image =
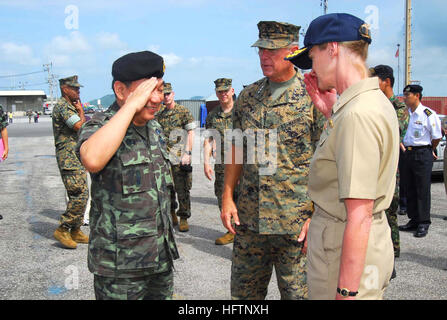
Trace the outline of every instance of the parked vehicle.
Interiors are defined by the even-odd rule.
[[[438,157],[433,163],[432,174],[438,175],[438,174],[442,175],[444,167],[443,168],[444,150],[447,144],[446,140],[446,136],[444,136],[437,146],[436,153]],[[447,116],[445,115],[438,115],[441,121],[441,124],[444,129],[447,128]]]

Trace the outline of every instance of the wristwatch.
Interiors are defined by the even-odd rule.
[[[190,151],[186,151],[184,152],[188,155],[192,155],[192,152]]]
[[[352,292],[345,288],[339,289],[341,288],[337,288],[337,293],[344,297],[353,297],[357,295],[358,294],[358,290],[357,292]]]

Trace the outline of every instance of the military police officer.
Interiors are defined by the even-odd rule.
[[[211,129],[216,130],[219,137],[217,141],[214,136],[204,140],[204,173],[209,180],[212,180],[213,171],[209,162],[212,154],[214,154],[217,161],[214,166],[215,177],[214,188],[215,195],[218,201],[219,213],[222,209],[222,195],[224,183],[225,155],[225,136],[226,130],[230,130],[233,128],[232,113],[234,103],[233,99],[234,93],[234,89],[232,86],[232,79],[222,78],[214,80],[216,95],[220,103],[217,107],[208,114],[205,125],[206,129]],[[235,236],[229,231],[224,235],[215,240],[215,244],[220,245],[225,245],[233,242]],[[238,193],[236,190],[234,194],[235,202]],[[218,146],[216,142],[220,142]]]
[[[112,66],[113,86],[116,100],[106,112],[95,114],[92,118],[81,130],[77,146],[77,151],[83,164],[91,174],[92,182],[92,199],[90,215],[90,240],[88,254],[88,268],[94,275],[95,295],[97,299],[158,299],[172,299],[173,291],[173,260],[179,257],[173,234],[172,223],[169,212],[170,208],[170,193],[169,188],[172,182],[166,149],[166,139],[159,124],[153,120],[163,100],[163,85],[164,65],[162,57],[149,51],[128,54],[116,60]]]
[[[170,159],[175,192],[172,193],[171,204],[171,213],[176,225],[177,220],[176,216],[180,217],[179,231],[186,232],[190,229],[187,221],[191,216],[191,209],[190,190],[192,186],[192,170],[191,161],[192,149],[194,138],[194,130],[197,126],[191,113],[187,108],[175,102],[174,98],[175,96],[171,83],[165,83],[164,94],[164,104],[155,117],[162,127],[165,135],[168,140],[167,149],[170,154]],[[175,213],[175,194],[177,194],[179,205],[178,213]]]
[[[405,174],[408,184],[407,213],[410,220],[407,224],[399,227],[400,231],[415,231],[414,236],[419,238],[427,235],[429,227],[431,223],[430,215],[431,197],[431,175],[436,148],[442,136],[440,119],[435,112],[421,103],[423,88],[419,85],[407,85],[404,89],[405,102],[409,109],[409,123],[407,131],[403,141],[405,148]]]
[[[66,211],[62,215],[60,221],[60,226],[54,231],[54,237],[66,248],[75,249],[78,243],[88,243],[88,237],[81,231],[80,227],[83,223],[84,214],[88,199],[88,189],[86,172],[75,153],[75,149],[78,131],[85,122],[83,107],[79,99],[80,86],[77,76],[73,76],[59,80],[62,96],[54,108],[52,115],[53,132],[55,141],[56,157],[61,176],[67,192],[68,199]]]
[[[221,218],[225,227],[235,235],[233,249],[231,283],[231,294],[233,299],[264,299],[274,266],[276,271],[279,290],[282,299],[307,299],[306,270],[306,256],[303,251],[303,242],[299,241],[298,236],[305,221],[312,215],[313,205],[307,194],[307,185],[310,160],[321,131],[318,121],[321,117],[321,113],[317,112],[305,90],[303,77],[285,57],[298,48],[298,34],[300,27],[286,23],[271,21],[262,21],[258,23],[259,39],[253,46],[258,48],[260,63],[264,78],[246,87],[239,96],[234,107],[233,116],[233,129],[248,133],[253,131],[256,135],[256,150],[262,161],[252,162],[247,156],[254,151],[248,142],[244,143],[244,148],[236,143],[232,147],[232,158],[230,164],[226,164]],[[240,189],[237,206],[233,199],[233,192],[240,178]],[[237,164],[235,152],[239,154],[244,153],[244,164]],[[266,158],[262,160],[262,148],[272,150]],[[232,217],[236,226],[231,223]]]

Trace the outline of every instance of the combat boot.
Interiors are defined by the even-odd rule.
[[[176,214],[174,210],[173,212],[171,212],[173,226],[177,226],[178,224],[178,219]]]
[[[233,243],[234,239],[234,234],[227,232],[226,234],[221,237],[216,239],[215,242],[216,245],[225,245],[231,243]]]
[[[71,236],[73,240],[77,243],[79,243],[88,244],[89,238],[88,236],[84,234],[80,228],[76,228],[78,229],[73,229],[71,232]]]
[[[186,218],[182,218],[181,216],[180,220],[179,231],[181,232],[185,232],[189,231],[189,226]]]
[[[73,240],[69,230],[61,226],[55,230],[55,231],[53,235],[55,239],[59,241],[63,246],[69,249],[76,249],[77,245],[77,243]]]

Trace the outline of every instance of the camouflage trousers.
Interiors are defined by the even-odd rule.
[[[95,296],[97,300],[172,300],[173,294],[174,280],[172,268],[170,271],[158,274],[135,278],[117,278],[105,277],[94,275],[94,284]]]
[[[278,286],[282,300],[290,300],[307,299],[308,293],[306,271],[306,255],[302,253],[303,243],[298,242],[298,235],[263,235],[247,230],[242,231],[237,227],[237,233],[234,240],[231,273],[231,295],[233,300],[265,300],[274,265],[276,274]]]
[[[179,208],[177,212],[177,216],[184,218],[191,218],[191,207],[190,192],[192,185],[192,172],[188,172],[181,170],[179,165],[172,165],[172,174],[174,182],[174,187],[175,193],[171,191],[171,212],[175,211],[176,202],[175,200],[177,195],[179,206]]]
[[[399,190],[397,182],[394,195],[391,203],[389,208],[385,211],[388,222],[391,229],[391,235],[393,244],[394,254],[395,258],[400,256],[400,238],[398,224],[398,219],[397,215],[399,204]]]
[[[85,171],[75,171],[61,170],[60,173],[67,193],[68,199],[66,210],[61,216],[60,221],[61,226],[68,229],[79,228],[83,223],[85,209],[89,198],[89,191],[87,181],[87,176]]]
[[[219,210],[221,211],[222,209],[222,198],[224,186],[224,171],[219,171],[215,170],[215,174],[214,191],[216,197],[218,201]],[[233,195],[233,199],[235,203],[237,203],[238,191],[238,187],[236,187],[234,192]]]

